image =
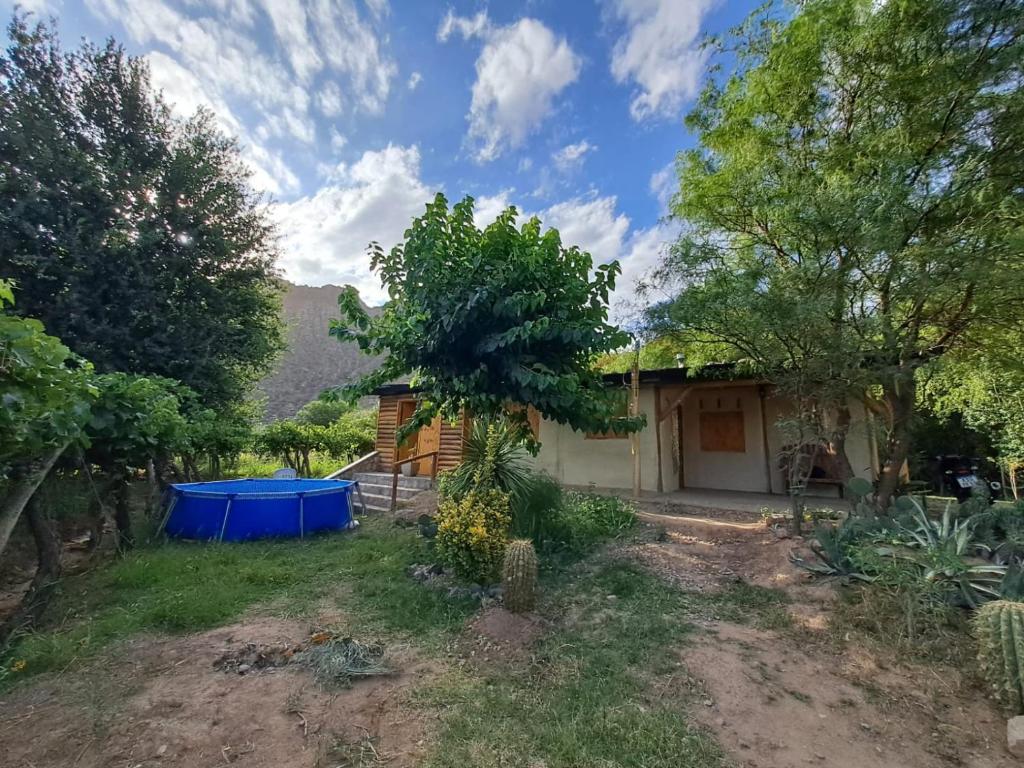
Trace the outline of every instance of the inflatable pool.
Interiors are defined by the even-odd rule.
[[[354,527],[351,497],[353,482],[342,480],[306,479],[241,479],[233,480],[176,484],[171,486],[172,494],[162,527],[168,536],[187,539],[235,541],[277,537],[299,537],[327,530],[342,530]]]

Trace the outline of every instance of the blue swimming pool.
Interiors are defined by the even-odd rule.
[[[168,536],[189,539],[235,541],[277,537],[298,537],[327,530],[342,530],[354,527],[351,496],[354,483],[350,481],[313,479],[241,479],[235,480],[174,484],[163,527]]]

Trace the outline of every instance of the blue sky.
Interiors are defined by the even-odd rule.
[[[270,194],[281,237],[281,268],[289,279],[306,284],[353,283],[372,304],[385,297],[369,268],[364,246],[373,238],[390,247],[435,191],[444,191],[451,201],[469,193],[477,198],[479,223],[487,223],[508,203],[560,229],[564,241],[589,249],[598,262],[618,258],[625,269],[616,312],[625,313],[633,282],[652,266],[673,229],[660,223],[673,183],[671,165],[676,152],[694,143],[681,123],[707,73],[699,45],[704,33],[728,30],[756,5],[748,0],[534,0],[490,3],[405,0],[22,0],[22,7],[57,16],[65,45],[113,36],[132,53],[149,59],[154,83],[179,114],[188,114],[203,104],[214,111],[225,130],[239,137],[256,186]]]

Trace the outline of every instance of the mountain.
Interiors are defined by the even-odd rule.
[[[330,319],[340,317],[336,300],[342,288],[332,285],[313,287],[287,283],[283,300],[283,314],[287,329],[287,347],[273,373],[259,383],[256,388],[266,397],[266,416],[267,420],[292,417],[303,405],[317,397],[323,389],[351,381],[375,369],[380,363],[380,358],[362,354],[355,343],[340,343],[328,334]],[[377,314],[376,308],[367,308],[371,315]]]

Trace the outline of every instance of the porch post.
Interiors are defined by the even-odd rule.
[[[662,462],[661,425],[662,420],[661,401],[661,389],[657,385],[654,389],[655,405],[655,427],[657,466],[657,489],[658,493],[664,493],[664,488]]]
[[[762,384],[758,386],[758,392],[762,433],[762,444],[764,456],[764,460],[768,489],[769,494],[773,493],[771,457],[769,447],[765,401],[765,385]]]

